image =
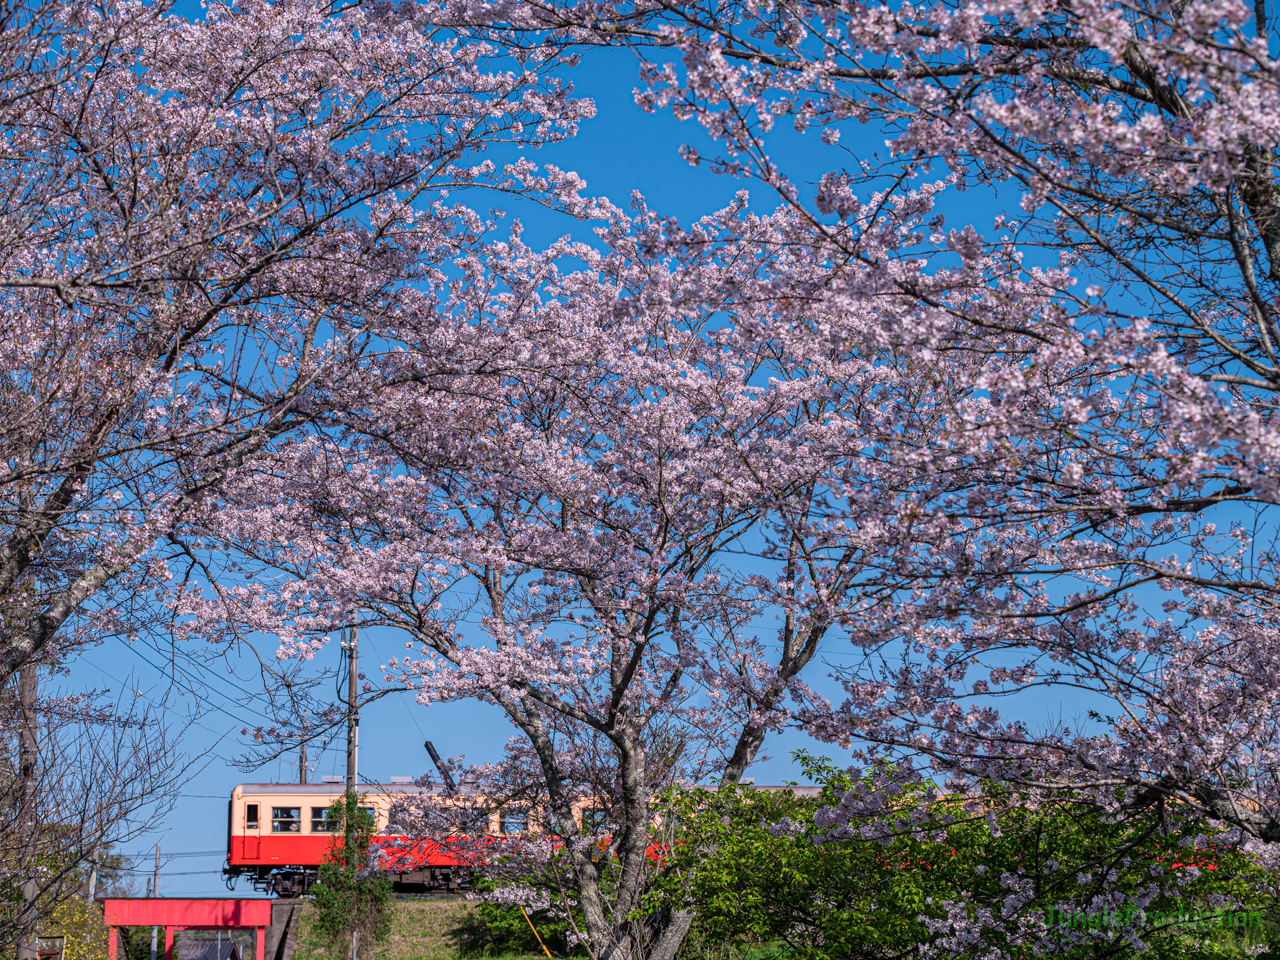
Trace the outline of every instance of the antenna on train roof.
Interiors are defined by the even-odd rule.
[[[456,793],[457,789],[456,784],[447,769],[443,764],[431,741],[426,741],[424,745],[431,759],[443,778],[445,784],[450,793]]]

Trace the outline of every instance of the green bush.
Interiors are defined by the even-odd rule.
[[[981,801],[987,816],[965,815],[958,801],[936,803],[912,833],[881,842],[862,839],[855,828],[837,834],[814,823],[817,810],[833,804],[855,784],[825,761],[798,755],[810,776],[824,784],[824,796],[812,799],[739,787],[716,790],[674,791],[664,797],[660,808],[680,824],[651,905],[694,909],[697,917],[682,953],[688,959],[772,945],[801,960],[895,957],[953,934],[974,930],[984,910],[1037,924],[1052,906],[1087,912],[1098,894],[1137,896],[1144,890],[1160,889],[1150,910],[1212,910],[1225,901],[1273,912],[1269,877],[1247,856],[1225,842],[1225,834],[1151,810],[1118,819],[1064,797],[1033,810],[992,788]],[[1137,923],[1148,957],[1176,960],[1243,957],[1268,941],[1274,928],[1266,924],[1248,931]],[[1053,955],[1078,960],[1143,956],[1127,942],[1121,929],[1100,926],[1087,934],[1090,943],[1072,945],[1065,930],[1054,935]],[[994,948],[1011,957],[1032,960],[1034,947],[997,931],[973,947],[960,946],[957,957],[981,956]],[[1214,849],[1192,850],[1184,842],[1206,834]],[[951,909],[958,910],[944,930],[930,930],[927,921],[945,921]],[[1022,886],[1026,902],[1011,903],[1012,885]],[[1200,862],[1205,869],[1173,868],[1183,862]],[[902,796],[902,809],[912,806],[912,790]],[[885,820],[865,824],[884,834]]]
[[[392,884],[373,868],[370,852],[375,826],[373,817],[360,807],[360,800],[354,792],[348,791],[343,799],[336,801],[327,811],[327,818],[338,822],[331,849],[318,869],[318,881],[311,889],[315,913],[310,928],[314,937],[338,955],[349,955],[352,938],[356,938],[358,956],[362,959],[372,957],[376,946],[387,938],[392,924],[390,909]]]

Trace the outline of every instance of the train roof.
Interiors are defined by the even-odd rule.
[[[247,783],[237,785],[234,789],[238,789],[242,796],[282,794],[306,794],[325,796],[340,795],[346,792],[345,783]],[[374,793],[416,795],[446,794],[447,790],[441,785],[420,786],[415,784],[389,783],[362,783],[357,786],[357,793]],[[457,793],[467,794],[476,792],[472,784],[461,784]]]
[[[251,783],[237,785],[236,789],[240,790],[242,796],[279,794],[283,793],[326,796],[336,796],[345,793],[346,788],[344,783],[310,783],[306,784],[288,783]],[[440,784],[425,786],[397,783],[366,783],[358,785],[358,792],[391,795],[447,795],[446,789]],[[759,791],[785,791],[801,797],[818,797],[823,789],[819,786],[775,785],[744,783],[744,785]],[[459,786],[457,794],[465,795],[479,793],[475,785],[464,783]]]
[[[800,797],[817,797],[821,795],[823,790],[822,786],[804,785],[769,785],[745,784],[759,791],[786,791]]]

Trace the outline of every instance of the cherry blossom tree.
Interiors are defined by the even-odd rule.
[[[286,445],[281,467],[262,468],[280,486],[279,507],[248,509],[226,537],[288,581],[187,600],[187,610],[211,621],[210,601],[286,638],[286,651],[305,655],[338,618],[401,626],[420,647],[388,672],[419,686],[423,697],[478,695],[500,704],[522,735],[514,761],[539,774],[566,839],[577,835],[555,793],[574,781],[559,744],[611,744],[622,877],[643,873],[639,798],[662,779],[650,769],[644,729],[671,716],[702,758],[752,757],[754,738],[796,711],[817,735],[852,746],[872,767],[1017,786],[1023,803],[1063,791],[1107,809],[1161,805],[1231,823],[1255,841],[1280,840],[1274,551],[1277,235],[1277,64],[1266,5],[955,2],[916,4],[449,3],[431,16],[522,55],[581,44],[628,45],[644,55],[638,103],[698,124],[700,141],[684,150],[691,165],[760,183],[776,214],[727,213],[688,231],[613,220],[599,252],[562,245],[535,256],[514,241],[458,263],[465,280],[441,295],[473,349],[466,402],[433,389],[440,377],[419,369],[425,338],[410,324],[382,335],[407,347],[388,358],[380,390],[346,406],[344,435]],[[832,634],[851,641],[863,664],[845,671],[846,703],[821,704],[787,670]],[[1047,688],[1085,697],[1092,716],[1039,723],[998,709]],[[621,883],[617,909],[586,919],[593,951],[630,951],[629,886]],[[779,658],[753,647],[760,616],[783,616]],[[666,916],[644,950],[667,956],[682,921]],[[585,917],[596,867],[574,852]],[[848,798],[848,818],[894,796],[873,791]],[[780,119],[813,150],[779,149]],[[697,334],[654,326],[682,308]],[[555,262],[572,253],[589,269],[561,276]],[[520,167],[505,175],[527,190],[534,175]]]
[[[486,228],[467,208],[442,201],[452,187],[475,183],[477,173],[459,163],[491,143],[541,143],[566,136],[589,105],[576,103],[546,72],[554,58],[533,56],[489,67],[494,51],[481,44],[431,37],[409,7],[395,14],[293,2],[212,5],[198,23],[144,5],[43,4],[0,23],[0,120],[4,190],[0,200],[0,420],[5,458],[0,474],[0,679],[30,659],[59,660],[78,645],[112,633],[131,635],[164,621],[164,608],[147,602],[179,577],[202,576],[200,546],[182,537],[184,520],[254,453],[287,433],[315,425],[328,393],[361,376],[372,317],[431,306],[416,299],[413,285]]]
[[[238,635],[209,636],[210,645],[173,643],[170,592],[218,572],[195,524],[217,505],[218,491],[249,462],[291,433],[323,428],[329,395],[358,392],[378,347],[373,331],[381,319],[408,311],[430,328],[433,306],[417,287],[488,228],[484,220],[446,196],[484,178],[472,155],[496,144],[534,145],[566,137],[590,108],[547,74],[556,56],[503,57],[481,43],[433,34],[412,7],[366,10],[303,2],[211,4],[197,23],[144,3],[32,2],[0,13],[0,579],[0,689],[21,669],[68,665],[80,649],[114,635],[133,641],[148,632],[169,641],[173,659],[226,654]],[[58,754],[43,774],[62,785],[40,795],[33,716],[50,717],[58,704],[23,701],[24,726],[0,728],[23,743],[14,792],[18,841],[0,879],[21,881],[19,903],[0,935],[32,932],[39,902],[103,843],[134,835],[150,803],[179,780],[165,731],[133,727],[132,707],[85,719],[65,750],[47,736],[40,749]]]
[[[192,630],[211,630],[226,617],[282,638],[281,657],[311,658],[340,626],[398,630],[409,652],[383,663],[384,681],[416,690],[422,704],[471,696],[496,705],[516,729],[504,762],[468,771],[479,793],[537,815],[568,862],[564,880],[583,917],[580,937],[594,957],[672,957],[689,926],[687,911],[646,911],[655,836],[653,797],[666,784],[710,778],[737,783],[772,731],[812,699],[802,680],[842,607],[893,588],[892,576],[852,548],[841,564],[818,568],[801,555],[796,529],[827,509],[833,485],[857,490],[868,523],[888,527],[915,475],[865,455],[831,463],[828,447],[860,437],[867,453],[908,438],[924,447],[937,422],[930,410],[968,382],[959,364],[948,379],[922,380],[884,354],[882,363],[847,349],[848,327],[879,322],[872,314],[816,313],[810,304],[832,265],[791,255],[791,239],[809,228],[791,214],[756,217],[740,201],[684,230],[650,212],[637,197],[632,215],[600,206],[610,220],[596,232],[600,248],[566,239],[541,252],[512,237],[461,259],[440,292],[442,308],[458,325],[447,341],[467,345],[470,373],[450,373],[448,390],[432,388],[442,374],[424,319],[407,313],[379,332],[402,347],[379,358],[380,384],[344,410],[341,429],[290,439],[254,462],[208,523],[239,560],[238,576],[184,594],[179,610]],[[266,733],[287,745],[297,732],[284,725]],[[405,823],[430,821],[429,809],[403,811]]]
[[[631,46],[645,56],[637,102],[698,124],[700,139],[684,151],[691,164],[757,182],[808,227],[812,259],[835,265],[813,303],[882,317],[851,342],[894,350],[944,377],[958,353],[978,358],[966,393],[952,396],[927,450],[902,442],[889,459],[916,468],[920,484],[901,499],[896,537],[864,525],[854,499],[794,531],[806,560],[831,569],[844,549],[860,543],[901,578],[895,592],[846,604],[836,616],[866,664],[845,674],[848,701],[807,714],[813,732],[856,747],[865,759],[952,777],[960,789],[986,778],[1020,787],[1025,801],[1062,789],[1106,808],[1164,805],[1233,824],[1256,841],[1280,840],[1275,546],[1277,335],[1277,38],[1266,3],[1054,3],[523,4],[458,4],[456,17],[518,45],[532,38]],[[1084,703],[1076,720],[999,709],[1045,692]],[[793,135],[819,140],[805,153],[778,142]],[[902,230],[899,211],[910,207],[919,219]]]
[[[902,503],[916,527],[893,562],[914,564],[915,587],[876,607],[845,612],[859,647],[899,640],[923,656],[887,683],[852,676],[850,708],[821,721],[922,752],[971,775],[1025,776],[1050,770],[1077,786],[1139,785],[1146,796],[1176,796],[1267,838],[1274,835],[1270,663],[1274,556],[1270,546],[1273,440],[1275,266],[1275,41],[1265,5],[1052,3],[1007,8],[988,3],[724,5],[640,3],[460,7],[457,14],[501,35],[626,44],[652,55],[642,68],[639,104],[696,122],[718,152],[688,146],[689,162],[763,184],[808,228],[813,257],[835,264],[819,302],[881,313],[880,341],[944,370],[946,355],[969,351],[984,358],[969,391],[947,410],[935,450],[896,452],[928,481]],[[950,706],[967,695],[1058,682],[1083,686],[1118,702],[1110,740],[1056,730],[1040,738],[984,709],[956,713]],[[816,135],[831,159],[817,175],[780,161],[778,120],[797,133]],[[995,222],[947,228],[961,190]],[[975,674],[965,664],[993,666],[1002,650],[1028,659]],[[868,134],[888,137],[886,159],[864,150]],[[1168,592],[1163,611],[1146,599],[1145,584]],[[900,225],[904,205],[920,216],[914,229]]]

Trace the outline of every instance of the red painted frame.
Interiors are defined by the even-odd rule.
[[[255,960],[265,960],[265,928],[271,924],[272,901],[265,899],[204,898],[194,899],[168,898],[108,898],[104,900],[104,922],[108,927],[108,960],[117,960],[117,926],[152,926],[165,928],[165,960],[172,960],[173,936],[175,930],[190,929],[255,929]]]

